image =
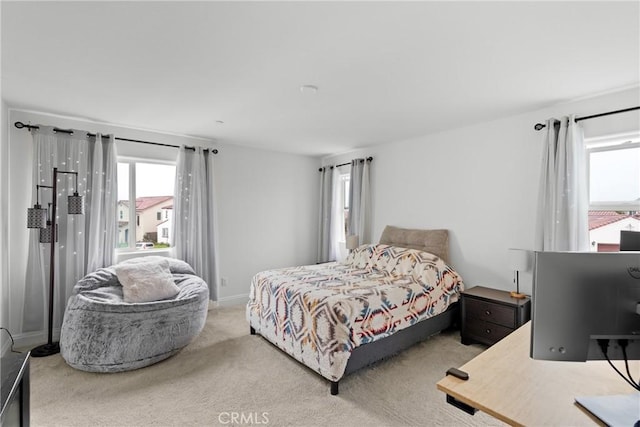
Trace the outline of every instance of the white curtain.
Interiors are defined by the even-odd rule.
[[[320,168],[319,208],[319,223],[318,227],[319,231],[317,259],[317,263],[322,263],[335,260],[335,255],[332,229],[335,229],[335,223],[332,228],[332,222],[335,218],[333,205],[335,201],[334,196],[335,183],[334,182],[334,168],[330,166]]]
[[[351,163],[349,203],[349,214],[347,230],[347,235],[358,235],[360,245],[371,242],[371,233],[370,229],[371,213],[370,162],[364,159],[354,159]]]
[[[110,134],[105,140],[99,132],[93,141],[92,171],[91,188],[87,192],[87,198],[86,203],[91,220],[88,225],[87,241],[88,254],[87,271],[92,272],[101,267],[112,265],[115,261],[115,249],[117,245],[118,230],[117,207],[117,159],[114,136]]]
[[[214,171],[214,155],[210,150],[206,150],[199,146],[193,149],[182,146],[179,150],[176,172],[176,180],[172,230],[174,253],[176,257],[190,264],[198,275],[209,285],[210,300],[217,301],[218,274],[217,223]]]
[[[332,199],[330,217],[331,215],[330,234],[330,249],[329,260],[341,261],[344,255],[341,247],[345,246],[340,242],[345,242],[344,211],[344,200],[342,196],[342,181],[340,177],[340,172],[338,167],[331,167],[332,181],[331,197]]]
[[[112,264],[117,235],[116,218],[116,174],[117,162],[113,135],[105,139],[99,135],[89,138],[86,131],[76,130],[71,134],[54,131],[52,127],[42,126],[33,132],[32,206],[36,201],[36,185],[52,186],[54,166],[60,171],[78,172],[78,193],[84,197],[85,215],[68,215],[66,197],[75,191],[75,175],[58,173],[57,211],[58,241],[55,247],[54,300],[54,330],[60,327],[66,303],[76,282],[89,271]],[[42,331],[47,328],[49,289],[50,244],[40,244],[38,230],[30,230],[26,280],[24,291],[23,321],[22,332]],[[52,200],[51,189],[42,187],[39,191],[39,201],[45,209]]]
[[[582,126],[575,123],[575,115],[558,119],[547,119],[544,137],[544,147],[538,206],[535,248],[538,250],[551,251],[589,251],[588,218],[588,204],[586,158]]]

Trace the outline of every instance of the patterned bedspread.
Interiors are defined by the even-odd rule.
[[[246,315],[250,324],[257,332],[296,359],[332,381],[337,381],[343,376],[351,351],[358,346],[378,340],[425,319],[443,313],[451,303],[457,301],[464,285],[459,274],[435,255],[421,251],[384,245],[365,245],[353,251],[344,263],[330,263],[265,271],[257,274],[252,281]]]

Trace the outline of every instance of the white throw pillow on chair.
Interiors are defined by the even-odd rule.
[[[179,287],[174,283],[172,275],[169,268],[169,260],[155,260],[147,262],[141,262],[133,264],[118,264],[114,266],[119,281],[123,288],[124,301],[130,303],[139,303],[157,301],[175,297],[180,291]]]

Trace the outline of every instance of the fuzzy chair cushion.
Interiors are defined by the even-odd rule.
[[[208,311],[209,288],[206,282],[194,274],[172,273],[172,278],[179,291],[173,298],[141,303],[127,303],[124,299],[123,289],[116,274],[114,265],[88,274],[77,283],[66,307],[60,337],[61,354],[66,363],[74,368],[91,372],[119,372],[141,368],[158,362],[175,354],[192,341],[201,331],[204,326]],[[180,271],[194,271],[185,262],[169,259],[170,265],[174,262]]]
[[[169,269],[172,274],[185,274],[196,275],[196,273],[190,265],[184,261],[174,258],[159,256],[145,256],[141,257],[136,257],[125,260],[118,263],[117,265],[133,265],[141,263],[156,262],[168,262]]]
[[[114,268],[119,281],[123,288],[124,301],[130,303],[138,303],[156,301],[174,297],[179,293],[179,289],[174,283],[170,269],[168,259],[163,258],[144,262],[117,264]]]

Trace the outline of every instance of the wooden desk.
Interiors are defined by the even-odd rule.
[[[576,362],[562,362],[534,360],[529,357],[531,323],[529,322],[460,368],[471,376],[467,382],[448,375],[437,383],[437,388],[460,401],[512,425],[581,425],[597,423],[596,419],[574,402],[574,397],[579,396],[589,396],[623,394],[630,394],[635,391],[604,361]],[[631,361],[630,367],[631,372],[636,379],[640,376],[640,361]],[[624,362],[614,362],[618,369],[624,372]]]

